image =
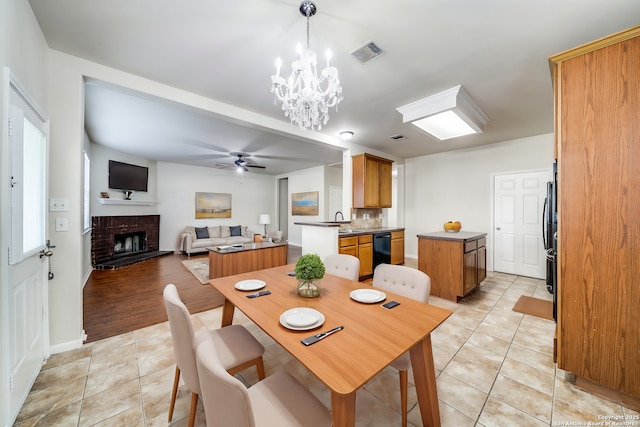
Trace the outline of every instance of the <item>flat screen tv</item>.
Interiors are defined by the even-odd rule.
[[[117,189],[127,191],[142,191],[146,192],[148,188],[148,167],[139,166],[120,162],[112,160],[109,160],[109,166],[108,187],[112,189]]]

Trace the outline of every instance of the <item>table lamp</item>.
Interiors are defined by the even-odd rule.
[[[267,232],[267,224],[268,226],[271,222],[270,215],[268,214],[260,214],[259,217],[259,223],[260,225],[264,225],[264,236],[266,236]]]

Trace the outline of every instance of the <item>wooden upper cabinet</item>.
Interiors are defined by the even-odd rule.
[[[352,157],[352,208],[390,208],[392,205],[392,161],[390,160],[364,153]]]

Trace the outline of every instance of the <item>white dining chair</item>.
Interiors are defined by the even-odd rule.
[[[163,296],[171,331],[176,367],[168,417],[170,423],[172,419],[181,373],[187,387],[192,393],[189,423],[189,427],[193,427],[194,423],[198,396],[201,391],[195,360],[196,349],[201,342],[208,342],[217,350],[222,366],[232,374],[236,373],[251,366],[256,365],[259,379],[265,378],[263,359],[264,348],[242,325],[232,325],[217,329],[194,332],[189,311],[180,298],[176,286],[173,284],[169,284],[164,287]]]
[[[421,271],[416,269],[400,265],[380,264],[375,268],[372,284],[374,287],[392,292],[408,298],[427,303],[430,295],[430,279],[428,275]],[[409,352],[406,352],[390,364],[399,371],[400,382],[402,421],[402,426],[406,427],[407,423],[408,375],[408,371],[411,366],[410,356]]]
[[[326,273],[343,277],[358,282],[359,278],[360,260],[354,256],[346,254],[330,254],[325,257],[324,261]]]
[[[288,373],[281,371],[271,375],[248,388],[239,380],[231,375],[224,369],[215,345],[209,341],[204,341],[197,349],[196,360],[207,427],[328,427],[332,425],[332,419],[330,413],[314,395]]]

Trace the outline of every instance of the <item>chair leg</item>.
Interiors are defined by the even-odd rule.
[[[176,364],[176,368],[174,378],[174,382],[171,397],[170,405],[168,415],[168,421],[171,422],[173,414],[176,399],[179,382],[180,374],[180,370],[178,366]]]
[[[194,393],[192,393],[191,405],[190,412],[188,427],[192,427],[194,426],[196,411],[198,399],[198,394]]]
[[[407,427],[407,417],[408,395],[408,371],[399,371],[400,381],[401,406],[402,422],[402,427]]]
[[[256,366],[259,380],[264,380],[265,378],[265,370],[264,366],[263,359],[261,356],[257,361]]]

